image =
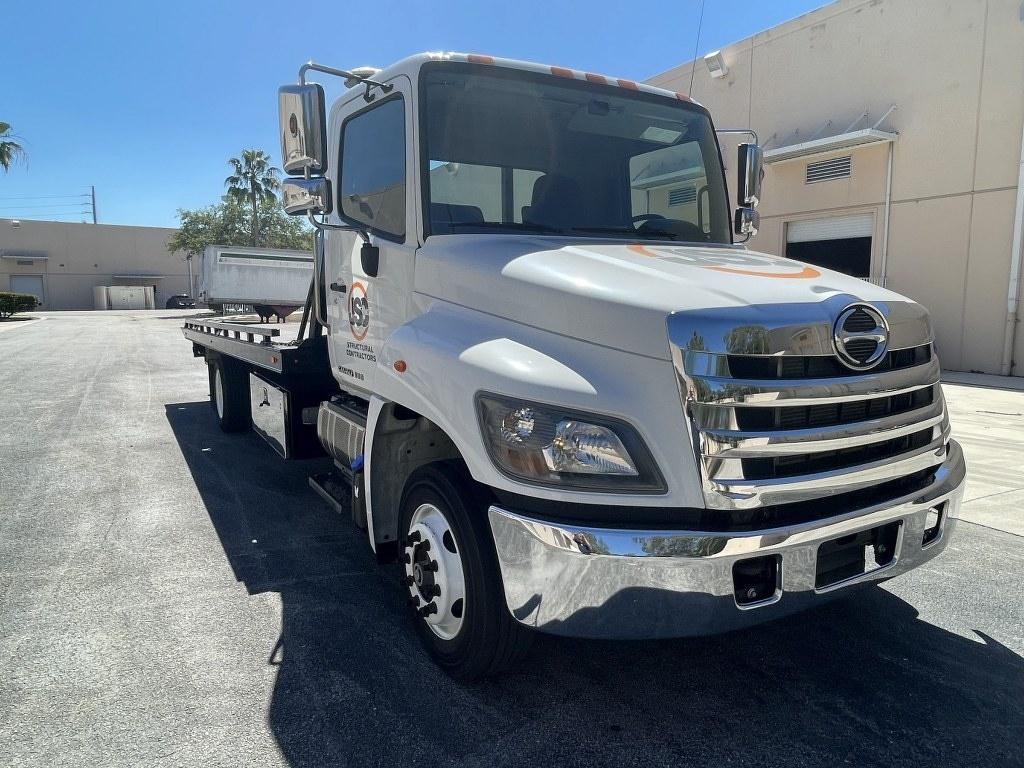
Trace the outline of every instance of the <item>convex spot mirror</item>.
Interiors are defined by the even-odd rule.
[[[737,235],[745,236],[748,239],[756,235],[759,227],[759,214],[753,207],[740,207],[735,210],[734,225],[734,230]]]
[[[283,85],[278,92],[279,123],[282,162],[285,173],[302,177],[307,172],[314,175],[323,175],[327,169],[326,125],[324,89],[318,84]]]
[[[742,143],[738,145],[737,156],[738,177],[737,182],[737,206],[756,208],[760,201],[763,170],[763,160],[762,151],[757,144],[749,143]]]
[[[311,214],[326,215],[332,212],[332,199],[330,182],[325,178],[296,179],[288,177],[282,181],[281,192],[282,204],[286,213],[290,215],[302,215]]]

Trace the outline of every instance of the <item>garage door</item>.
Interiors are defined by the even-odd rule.
[[[872,237],[874,228],[874,215],[869,213],[789,222],[786,227],[787,237],[787,242],[794,243],[854,238]]]
[[[25,294],[30,294],[36,296],[41,305],[44,299],[43,290],[43,277],[35,275],[10,275],[10,288],[11,292]]]

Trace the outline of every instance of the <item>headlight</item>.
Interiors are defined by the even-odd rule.
[[[512,477],[530,482],[592,490],[628,492],[664,492],[665,486],[649,452],[633,428],[617,419],[482,394],[477,397],[484,438],[491,457],[500,470]]]

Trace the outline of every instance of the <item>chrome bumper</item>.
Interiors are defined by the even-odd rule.
[[[600,638],[653,638],[713,634],[763,622],[804,609],[853,584],[882,581],[915,568],[943,551],[957,523],[966,470],[960,446],[951,440],[947,457],[928,487],[907,497],[828,520],[756,532],[728,533],[591,528],[544,522],[493,505],[488,511],[509,610],[523,624],[557,635]],[[877,569],[820,589],[815,587],[817,551],[822,543],[896,521],[902,521],[893,561]],[[773,554],[781,556],[781,582],[773,597],[753,605],[740,606],[734,597],[733,564],[741,559]],[[928,509],[946,500],[939,539],[922,547]]]

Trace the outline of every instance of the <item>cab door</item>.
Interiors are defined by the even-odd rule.
[[[380,250],[375,275],[372,264],[362,264],[361,249],[363,241],[358,232],[329,231],[326,241],[325,278],[330,357],[335,376],[343,388],[373,393],[380,348],[393,330],[406,321],[413,276],[416,230],[411,212],[413,157],[409,137],[414,136],[410,111],[410,81],[402,75],[388,82],[394,87],[385,95],[379,87],[370,91],[373,98],[368,104],[361,93],[340,106],[331,124],[338,125],[336,151],[332,153],[338,162],[335,180],[335,222],[363,227],[369,234],[371,243]]]

